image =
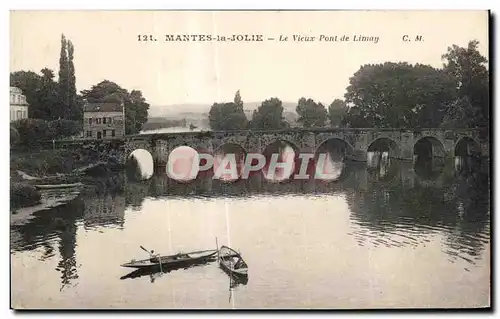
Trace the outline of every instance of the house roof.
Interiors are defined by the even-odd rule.
[[[84,112],[122,112],[123,110],[123,105],[119,103],[86,103],[84,106]]]

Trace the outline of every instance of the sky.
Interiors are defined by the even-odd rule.
[[[405,61],[411,63],[421,63],[442,67],[441,55],[452,45],[466,46],[469,41],[475,39],[480,42],[479,50],[488,59],[488,13],[484,11],[458,11],[289,11],[218,11],[12,11],[10,17],[10,71],[29,70],[38,72],[45,67],[52,68],[57,76],[62,32],[73,43],[75,50],[76,85],[78,91],[87,89],[105,79],[115,82],[127,90],[139,89],[152,107],[190,103],[211,104],[216,101],[231,101],[239,89],[244,102],[257,102],[275,96],[286,102],[296,102],[301,97],[308,97],[328,105],[336,98],[343,98],[349,79],[363,64]],[[264,38],[288,36],[288,41],[240,42],[164,42],[165,34],[208,34],[229,36],[233,34],[262,34]],[[379,37],[378,43],[368,42],[293,42],[292,35],[321,36],[354,36]],[[138,42],[139,34],[152,35],[159,40],[155,42]],[[413,42],[406,42],[401,39],[407,34]],[[413,41],[419,34],[424,41]]]

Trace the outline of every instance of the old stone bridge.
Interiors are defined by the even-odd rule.
[[[278,141],[287,142],[296,152],[307,153],[316,153],[326,147],[340,149],[347,159],[358,161],[366,161],[368,151],[388,151],[390,157],[412,161],[423,153],[429,154],[433,157],[451,158],[457,155],[474,154],[489,158],[489,135],[487,130],[475,129],[448,130],[440,129],[423,129],[419,130],[395,129],[290,129],[275,131],[235,131],[219,132],[215,131],[157,134],[141,134],[113,140],[81,140],[73,142],[88,147],[97,147],[105,158],[109,151],[123,163],[135,149],[143,149],[149,151],[156,165],[165,165],[171,152],[179,146],[188,146],[200,152],[207,152],[212,154],[226,145],[238,145],[247,153],[263,153],[268,146]]]

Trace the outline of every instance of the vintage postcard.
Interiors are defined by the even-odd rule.
[[[10,231],[11,309],[298,309],[491,308],[490,187],[489,11],[168,11],[10,11]]]

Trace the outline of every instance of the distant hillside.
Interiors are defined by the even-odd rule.
[[[208,116],[208,113],[212,104],[176,104],[172,105],[156,106],[151,106],[149,110],[149,115],[152,117],[172,117],[177,118],[184,115],[188,116],[197,114],[195,115],[206,113]],[[244,109],[253,111],[258,108],[261,104],[261,102],[244,102]],[[295,110],[297,103],[293,102],[283,102],[283,106],[286,111],[291,112],[295,112]]]
[[[199,104],[179,104],[177,105],[159,106],[151,107],[149,111],[148,121],[144,124],[143,129],[153,129],[171,127],[187,127],[192,124],[202,129],[209,129],[209,124],[208,117],[210,106]],[[297,121],[298,117],[295,111],[296,103],[287,102],[283,102],[285,120],[292,125]],[[251,102],[249,103],[244,103],[244,112],[248,119],[251,120],[254,109],[255,110],[260,106],[261,102]]]

